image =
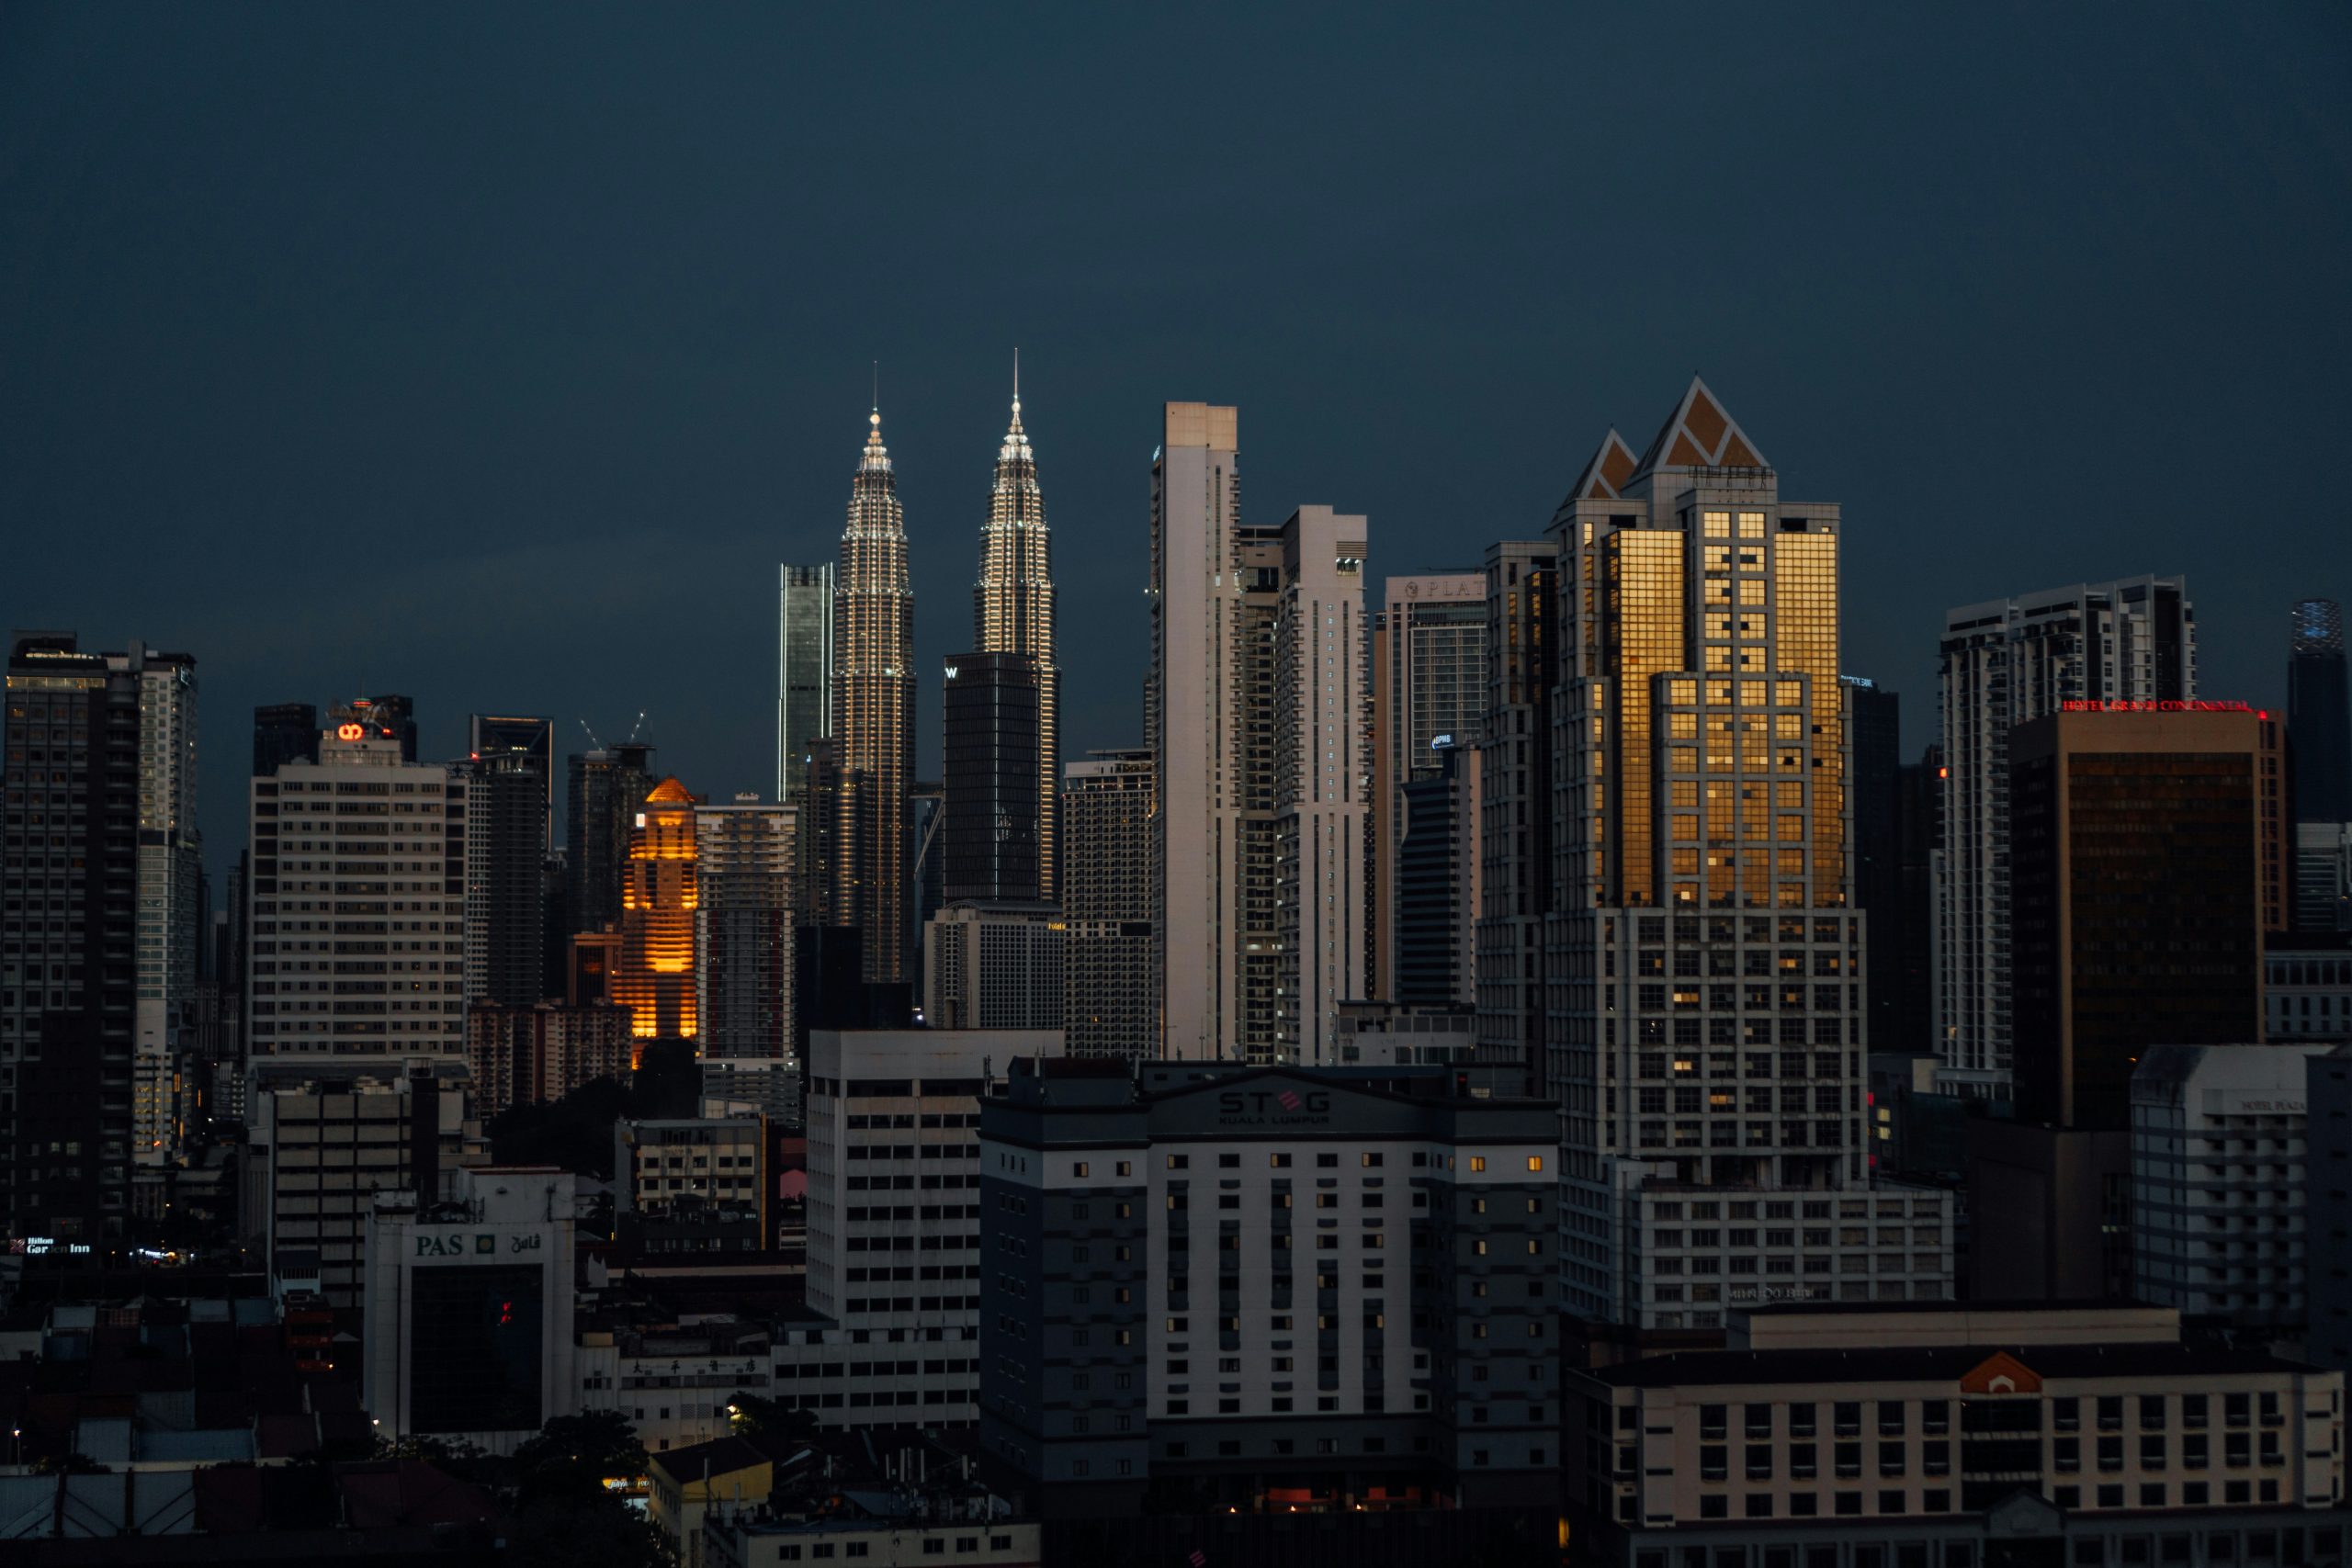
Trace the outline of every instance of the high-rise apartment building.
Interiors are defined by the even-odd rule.
[[[556,770],[553,718],[542,716],[493,715],[475,713],[469,718],[469,757],[475,760],[505,756],[526,757],[542,783],[541,823],[543,858],[551,855],[555,847],[553,837]]]
[[[699,1036],[696,922],[700,900],[696,801],[673,776],[652,788],[636,811],[623,886],[619,953],[609,980],[610,1000],[631,1010],[631,1032],[636,1041],[689,1039]]]
[[[474,1106],[479,1115],[489,1121],[516,1105],[554,1101],[594,1079],[625,1077],[631,1066],[632,1041],[628,1010],[602,1002],[571,1005],[559,1001],[543,1001],[528,1006],[471,1005],[467,1013],[467,1053]]]
[[[844,856],[832,872],[841,918],[862,928],[864,961],[869,981],[903,981],[911,938],[908,912],[908,792],[913,774],[916,676],[913,661],[913,600],[902,511],[876,409],[853,484],[835,584],[835,667],[831,728],[844,784],[862,797],[856,808],[871,832],[837,836]]]
[[[2153,711],[2099,705],[2062,711],[2018,728],[2009,749],[2010,922],[2014,929],[2015,1097],[2020,1121],[2100,1132],[2129,1127],[2132,1072],[2151,1046],[2241,1043],[2261,1039],[2265,908],[2277,908],[2274,864],[2279,838],[2278,723],[2266,715],[2217,704],[2203,711]]]
[[[548,762],[543,750],[478,748],[455,769],[468,780],[466,868],[466,999],[525,1008],[547,997]]]
[[[316,762],[293,761],[252,783],[248,1039],[251,1056],[462,1056],[465,1049],[467,855],[469,837],[469,783],[458,769],[403,761],[398,728],[376,722],[370,710],[349,706],[330,712]]]
[[[1058,908],[1047,905],[950,903],[927,922],[924,932],[924,1022],[938,1029],[1055,1030],[1063,1028],[1065,998],[1065,928]]]
[[[1941,847],[1936,863],[1938,1045],[1947,1090],[1973,1098],[2007,1099],[2012,1090],[2014,1009],[2008,748],[2014,728],[2076,701],[2187,701],[2196,696],[2195,625],[2183,578],[2144,576],[2097,584],[2082,584],[1956,608],[1949,613],[1941,648],[1940,697],[1944,776]]]
[[[1476,927],[1482,898],[1479,845],[1479,755],[1475,746],[1441,744],[1432,749],[1435,769],[1421,769],[1403,789],[1407,829],[1396,860],[1394,918],[1397,965],[1391,987],[1393,1000],[1408,1005],[1475,1007]]]
[[[1034,655],[1012,652],[951,655],[943,670],[944,739],[940,840],[944,901],[1036,902],[1044,896],[1044,836],[1036,785],[1044,676]]]
[[[317,707],[312,704],[292,703],[257,706],[254,711],[252,777],[271,777],[282,763],[296,761],[316,761],[321,732]]]
[[[1363,602],[1364,519],[1304,507],[1279,527],[1249,527],[1238,521],[1235,409],[1171,402],[1164,409],[1163,443],[1153,470],[1151,732],[1158,737],[1154,865],[1162,984],[1162,1054],[1173,1057],[1315,1061],[1329,1040],[1337,1003],[1363,990],[1369,758],[1368,633]]]
[[[2306,931],[2352,931],[2352,691],[2348,691],[2342,609],[2334,600],[2313,599],[2299,603],[2293,610],[2288,692],[2289,734],[2295,819],[2293,926]]]
[[[779,569],[778,661],[778,704],[775,799],[783,805],[799,803],[812,741],[829,733],[834,660],[834,567],[828,563],[815,566],[783,565]]]
[[[705,1057],[783,1058],[792,1055],[798,807],[760,803],[755,795],[738,795],[732,804],[696,807],[698,967],[700,1039]]]
[[[1657,1327],[1717,1327],[1727,1305],[1769,1300],[1939,1298],[1950,1294],[1948,1222],[1919,1228],[1902,1250],[1872,1251],[1861,1228],[1831,1225],[1842,1207],[1871,1201],[1863,1135],[1862,922],[1853,908],[1845,689],[1838,676],[1839,507],[1785,500],[1771,465],[1696,378],[1644,455],[1631,463],[1612,432],[1551,525],[1560,572],[1554,841],[1557,897],[1544,967],[1551,982],[1547,1080],[1564,1107],[1563,1275],[1567,1307],[1587,1318]]]
[[[630,741],[569,756],[566,873],[571,931],[594,932],[620,919],[623,882],[636,812],[656,782],[650,771],[651,745]]]
[[[1454,572],[1385,579],[1384,604],[1374,617],[1372,634],[1372,842],[1366,953],[1366,995],[1391,998],[1402,960],[1396,912],[1400,847],[1406,833],[1405,789],[1416,777],[1437,770],[1431,746],[1442,739],[1466,749],[1475,745],[1486,705],[1487,613],[1485,577],[1480,572]]]
[[[1091,750],[1085,761],[1067,764],[1062,808],[1066,1049],[1073,1056],[1147,1057],[1157,1052],[1159,1001],[1152,886],[1153,756],[1148,750]]]
[[[1487,617],[1486,697],[1480,730],[1480,900],[1476,929],[1477,1054],[1483,1063],[1522,1066],[1533,1093],[1557,1099],[1545,1076],[1545,1003],[1540,969],[1544,928],[1556,899],[1550,837],[1553,814],[1551,703],[1556,676],[1558,553],[1550,541],[1502,541],[1487,547],[1484,574]],[[1605,452],[1620,479],[1630,474],[1635,459],[1612,431]]]
[[[1058,747],[1058,673],[1050,541],[1032,446],[1022,423],[1016,365],[1011,423],[1000,448],[974,594],[975,649],[983,655],[1026,656],[1034,670],[1036,696],[1035,724],[1006,712],[1000,722],[1020,728],[997,744],[1001,755],[1025,754],[1029,759],[1032,807],[1022,815],[1036,823],[1037,883],[1034,893],[1003,895],[1057,900],[1059,761]],[[948,719],[953,745],[955,720]]]
[[[194,987],[199,844],[194,817],[196,719],[194,659],[133,645],[122,654],[83,651],[73,633],[19,632],[13,640],[6,678],[5,840],[0,840],[0,1117],[6,1229],[87,1246],[122,1235],[130,1212],[131,1166],[169,1157],[179,1111],[175,1063]]]

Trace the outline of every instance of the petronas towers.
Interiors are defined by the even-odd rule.
[[[860,928],[865,976],[881,982],[913,980],[910,795],[914,783],[915,696],[914,607],[904,514],[876,405],[857,466],[832,580],[827,738],[780,737],[781,788],[826,820],[804,824],[804,842],[824,846],[811,865],[810,911],[821,922]],[[974,592],[974,651],[1035,669],[1036,700],[1004,717],[1025,733],[998,738],[1000,754],[1018,756],[1035,799],[1015,814],[1033,842],[1038,897],[1055,898],[1059,760],[1057,729],[1058,687],[1050,547],[1034,454],[1023,425],[1016,377],[1011,423],[1000,446]],[[815,672],[794,670],[789,648],[779,676],[784,692],[809,687]]]

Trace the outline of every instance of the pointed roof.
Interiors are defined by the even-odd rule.
[[[1634,479],[1662,468],[1740,467],[1770,468],[1769,462],[1755,447],[1700,378],[1694,375],[1677,408],[1640,458]]]
[[[694,798],[678,779],[673,775],[665,779],[646,795],[646,803],[665,805],[692,804]]]
[[[1033,458],[1029,441],[1021,421],[1021,402],[1018,379],[1019,376],[1018,353],[1017,347],[1014,352],[1012,393],[1010,424],[1000,451],[1000,463]]]
[[[888,454],[880,435],[880,417],[877,405],[869,416],[870,430],[862,452],[859,471],[889,471],[891,465]]]
[[[1638,460],[1612,425],[1593,457],[1589,459],[1569,492],[1568,501],[1619,497],[1623,485],[1634,474]]]

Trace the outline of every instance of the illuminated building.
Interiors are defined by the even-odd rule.
[[[916,678],[913,663],[913,600],[903,518],[877,409],[855,474],[835,582],[835,671],[831,728],[841,786],[857,798],[850,808],[862,830],[836,833],[838,855],[832,874],[834,920],[861,927],[866,978],[887,982],[907,979],[905,955],[911,939],[907,892],[907,795],[913,771]]]
[[[2015,931],[2015,1094],[2020,1121],[2105,1132],[2128,1128],[2132,1074],[2148,1046],[2234,1043],[2263,1039],[2263,931],[2284,919],[2277,721],[2234,704],[2199,704],[2198,712],[2085,703],[2019,727],[2010,744],[2011,922]]]
[[[2007,797],[2009,750],[2013,729],[2075,700],[2188,700],[2196,695],[2195,624],[2183,578],[2143,576],[2102,583],[2082,584],[1955,608],[1948,613],[1941,648],[1940,692],[1944,765],[1941,847],[1935,861],[1937,1043],[1945,1090],[1973,1098],[2005,1099],[2011,1095],[2014,1012],[2009,874],[2012,829]]]
[[[1153,919],[1151,844],[1154,762],[1149,750],[1091,750],[1084,761],[1067,764],[1063,802],[1064,1024],[1068,1055],[1141,1059],[1157,1054],[1159,997]]]
[[[1006,738],[996,750],[1029,756],[1034,806],[1025,815],[1035,823],[1036,883],[1032,891],[963,897],[1038,897],[1049,903],[1057,900],[1058,858],[1057,814],[1059,782],[1057,735],[1058,668],[1057,662],[1050,541],[1032,446],[1022,425],[1016,364],[1011,423],[1000,449],[974,594],[976,650],[983,654],[1025,655],[1034,661],[1036,699],[1035,719],[1020,719],[1021,736]],[[958,897],[950,866],[948,899]]]
[[[72,1246],[121,1235],[130,1209],[131,1164],[167,1161],[175,1152],[182,1025],[194,998],[200,850],[194,812],[197,688],[193,657],[132,646],[124,653],[82,651],[73,633],[25,633],[15,638],[7,669],[6,844],[0,851],[0,900],[9,988],[0,994],[0,1129],[6,1230],[17,1236],[41,1233]],[[98,807],[136,801],[136,815],[101,815]]]
[[[1476,933],[1478,1060],[1487,1064],[1521,1066],[1533,1093],[1556,1099],[1544,1076],[1545,1010],[1540,970],[1541,938],[1558,893],[1552,857],[1552,699],[1555,675],[1557,557],[1549,541],[1501,541],[1487,547],[1484,571],[1487,617],[1486,705],[1479,736],[1480,897]]]
[[[403,761],[398,725],[376,723],[372,710],[354,705],[332,711],[320,738],[318,761],[291,761],[251,784],[250,980],[246,1026],[250,1056],[421,1055],[460,1059],[465,1050],[467,856],[470,832],[469,784],[458,769]]]
[[[795,885],[798,854],[797,807],[761,803],[756,795],[739,795],[731,804],[696,807],[699,954],[697,973],[702,1054],[706,1057],[783,1058],[790,1055],[794,1032]]]
[[[1396,978],[1404,964],[1397,913],[1400,847],[1406,834],[1406,788],[1418,775],[1438,769],[1431,745],[1441,739],[1466,750],[1462,762],[1468,768],[1486,702],[1487,613],[1485,577],[1475,571],[1386,579],[1385,605],[1374,619],[1372,636],[1373,744],[1371,775],[1373,839],[1365,996],[1396,998]]]
[[[2299,603],[2293,610],[2288,690],[2288,716],[2296,830],[2294,927],[2310,931],[2352,931],[2352,694],[2348,694],[2342,609],[2334,600],[2313,599]]]
[[[1154,642],[1146,731],[1158,739],[1154,863],[1162,991],[1160,1055],[1272,1062],[1323,1060],[1339,999],[1358,998],[1363,987],[1366,797],[1371,761],[1368,636],[1362,593],[1365,520],[1312,505],[1276,527],[1250,527],[1238,521],[1236,409],[1170,402],[1153,473],[1151,613]]]
[[[620,918],[622,883],[635,814],[655,782],[650,769],[652,746],[633,741],[569,756],[566,865],[571,931],[597,931]]]
[[[1838,673],[1838,506],[1785,501],[1774,469],[1696,378],[1642,457],[1610,432],[1551,525],[1560,576],[1554,839],[1559,908],[1549,922],[1544,972],[1553,977],[1546,1079],[1565,1111],[1562,1269],[1567,1309],[1588,1318],[1658,1328],[1717,1328],[1729,1306],[1770,1300],[1933,1299],[1949,1296],[1949,1199],[1911,1198],[1904,1248],[1872,1251],[1864,1229],[1832,1223],[1875,1201],[1902,1213],[1905,1199],[1871,1194],[1863,1134],[1862,921],[1852,907],[1845,694]]]
[[[775,799],[784,805],[799,803],[812,742],[829,733],[834,659],[834,567],[829,563],[817,566],[783,565],[779,569],[777,753]]]
[[[673,776],[654,787],[637,810],[623,883],[619,955],[608,983],[612,1002],[630,1010],[634,1039],[694,1039],[699,1034],[696,964],[696,924],[700,899],[695,800]]]

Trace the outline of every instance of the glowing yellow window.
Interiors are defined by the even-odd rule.
[[[1544,1156],[1528,1156],[1527,1160],[1527,1169],[1532,1172],[1541,1172],[1544,1168]]]
[[[1483,1172],[1486,1168],[1486,1159],[1484,1156],[1475,1155],[1469,1157],[1469,1167],[1472,1172]]]
[[[1728,512],[1708,511],[1702,513],[1702,535],[1707,537],[1729,537],[1731,531],[1731,516]]]
[[[1763,537],[1765,531],[1765,514],[1760,512],[1743,511],[1738,515],[1738,536],[1745,538]]]

